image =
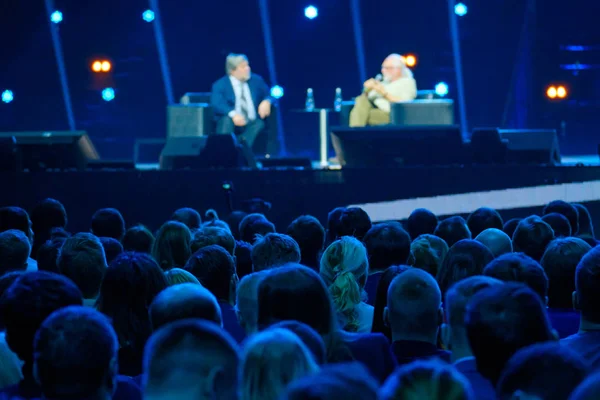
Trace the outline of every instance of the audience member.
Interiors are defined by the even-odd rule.
[[[465,278],[476,275],[482,275],[484,268],[495,258],[490,250],[485,246],[477,241],[464,239],[458,242],[451,247],[436,277],[442,294],[445,294],[449,287]]]
[[[117,209],[111,208],[105,208],[99,210],[93,215],[91,225],[91,230],[94,235],[98,237],[109,237],[121,241],[125,233],[125,222],[121,214]]]
[[[577,235],[579,230],[579,225],[578,220],[579,218],[577,208],[570,204],[564,201],[560,200],[556,200],[551,202],[544,208],[543,213],[544,216],[552,213],[556,213],[561,214],[566,217],[570,224],[571,228],[572,235]]]
[[[514,218],[512,219],[511,219],[505,223],[502,230],[512,239],[515,231],[518,225],[522,220],[521,218]]]
[[[505,233],[501,230],[493,228],[484,230],[474,239],[487,247],[492,253],[495,258],[508,253],[512,253],[513,251],[511,238]]]
[[[572,235],[571,226],[567,218],[561,214],[555,213],[551,213],[543,216],[542,220],[548,224],[552,229],[554,231],[555,237],[559,238],[562,237],[569,237]]]
[[[494,260],[485,267],[483,274],[500,280],[504,282],[519,282],[525,284],[537,294],[544,305],[548,303],[548,277],[539,263],[523,253],[511,253],[499,257]]]
[[[173,286],[185,283],[189,283],[201,285],[198,279],[194,275],[187,271],[183,269],[179,268],[173,268],[165,272],[165,277],[167,281],[168,286]]]
[[[248,275],[241,279],[237,287],[236,296],[236,315],[239,323],[248,336],[258,331],[258,287],[261,281],[269,273],[269,269],[264,271],[256,272]]]
[[[2,207],[0,210],[0,233],[9,230],[17,230],[23,232],[30,242],[30,247],[33,242],[33,232],[31,228],[31,222],[27,213],[24,209],[17,207]],[[27,271],[37,271],[37,262],[29,256],[27,262]]]
[[[90,233],[78,233],[65,241],[60,251],[57,261],[58,268],[61,273],[75,283],[83,295],[84,301],[84,305],[93,307],[98,296],[103,279],[107,268],[107,264],[104,251],[99,239]]]
[[[465,323],[465,317],[467,305],[471,298],[480,291],[486,288],[502,284],[502,282],[493,278],[481,276],[474,276],[465,279],[451,286],[446,294],[445,301],[446,323],[443,327],[443,342],[451,352],[451,360],[458,371],[462,373],[470,383],[476,399],[485,400],[495,400],[495,390],[490,381],[482,376],[477,370],[475,359],[468,341]]]
[[[588,372],[588,366],[580,356],[567,348],[557,343],[544,343],[530,346],[520,350],[509,360],[499,380],[497,388],[498,399],[533,398],[548,400],[561,400],[568,399],[570,395],[584,380]]]
[[[239,229],[240,235],[241,240],[248,243],[253,244],[257,237],[257,235],[264,236],[270,233],[276,233],[275,226],[262,214],[253,213],[255,214],[249,214],[243,218],[239,225]]]
[[[378,284],[375,301],[372,327],[371,332],[374,333],[383,333],[391,343],[392,337],[390,327],[384,322],[384,310],[387,306],[387,296],[389,287],[394,278],[400,274],[410,269],[410,267],[402,265],[400,266],[391,266],[383,272]]]
[[[297,242],[300,249],[301,256],[300,263],[317,271],[319,270],[321,253],[324,249],[325,237],[325,229],[315,217],[306,215],[296,218],[288,227],[286,233]]]
[[[34,239],[32,247],[32,258],[37,259],[36,257],[39,249],[46,241],[51,239],[51,233],[54,228],[60,228],[65,229],[67,225],[68,220],[66,211],[62,203],[57,200],[51,198],[47,198],[40,202],[32,209],[31,214],[32,230],[34,233]]]
[[[367,213],[363,209],[356,207],[353,207],[343,210],[339,218],[339,224],[335,233],[335,237],[339,239],[345,236],[349,236],[354,237],[360,241],[362,241],[367,232],[371,229],[372,225],[371,220]]]
[[[215,227],[204,227],[194,232],[190,245],[191,252],[194,253],[204,247],[211,245],[219,245],[229,252],[233,256],[235,255],[236,243],[232,234],[228,231],[224,229]]]
[[[232,256],[222,247],[215,245],[211,245],[201,249],[194,253],[184,268],[196,277],[204,287],[210,291],[216,298],[220,307],[224,329],[240,344],[245,338],[245,334],[240,326],[234,309],[236,290],[238,279],[235,269],[235,264]]]
[[[427,360],[425,361],[418,361],[402,367],[397,370],[386,382],[380,391],[380,400],[387,400],[473,400],[479,397],[474,397],[472,393],[471,388],[465,377],[458,373],[454,367],[438,360]]]
[[[191,254],[190,248],[191,236],[191,232],[187,226],[177,221],[167,221],[160,229],[156,237],[152,250],[152,255],[164,272],[175,267],[181,268],[185,266]]]
[[[113,238],[101,237],[99,239],[103,247],[106,259],[106,263],[109,264],[115,259],[122,253],[125,251],[121,243],[117,240]]]
[[[373,318],[373,306],[369,305],[362,301],[362,294],[369,272],[369,265],[367,253],[364,245],[356,238],[349,236],[345,236],[331,244],[325,251],[321,260],[320,274],[329,290],[341,326],[345,330],[351,332],[371,332]]]
[[[326,242],[324,247],[326,247],[333,242],[340,238],[337,236],[340,228],[340,221],[342,213],[346,210],[346,207],[339,207],[334,209],[328,213],[327,227],[326,236]]]
[[[416,360],[438,357],[446,361],[450,361],[450,352],[437,349],[437,340],[440,327],[443,321],[442,303],[441,292],[435,279],[428,273],[418,269],[412,268],[395,277],[388,290],[388,299],[387,306],[384,312],[384,319],[390,327],[392,338],[392,350],[395,355],[399,365],[404,365]]]
[[[4,321],[2,316],[0,313],[0,390],[4,389],[4,388],[18,384],[23,378],[21,370],[21,362],[17,356],[8,346],[6,340]],[[13,271],[0,276],[0,298],[17,279],[25,273],[24,271]]]
[[[411,242],[411,252],[407,263],[411,266],[426,271],[435,277],[440,269],[446,254],[449,250],[444,240],[432,235],[422,235]],[[436,248],[431,238],[437,239],[441,245],[442,249]]]
[[[322,337],[311,327],[301,322],[295,321],[284,321],[271,325],[270,329],[286,329],[297,335],[304,344],[310,351],[315,361],[318,365],[323,365],[327,363],[325,346]]]
[[[239,227],[241,222],[248,214],[243,211],[237,210],[232,212],[225,218],[225,222],[229,225],[230,231],[234,237],[236,241],[241,240],[240,230]]]
[[[119,368],[120,374],[128,376],[138,376],[141,372],[141,363],[144,346],[152,331],[148,311],[149,306],[157,295],[168,286],[163,272],[153,258],[143,253],[123,253],[107,268],[101,285],[100,292],[96,305],[97,309],[104,314],[111,320],[120,343],[119,356]]]
[[[125,233],[122,243],[125,252],[134,252],[145,253],[150,254],[154,245],[155,239],[154,235],[145,226],[141,225],[137,225],[128,229]]]
[[[485,207],[481,207],[470,214],[467,219],[467,224],[471,233],[473,238],[477,237],[482,232],[488,229],[495,229],[502,230],[504,225],[503,219],[497,211],[491,208]]]
[[[38,270],[56,273],[60,273],[57,263],[58,257],[60,250],[66,239],[62,238],[56,238],[48,241],[40,246],[38,250],[37,256]]]
[[[540,261],[547,246],[555,238],[552,228],[538,216],[531,216],[522,220],[517,227],[512,238],[514,251],[524,253],[538,262]]]
[[[468,227],[466,221],[462,217],[458,216],[453,216],[455,217],[450,217],[440,222],[434,232],[435,235],[443,239],[447,244],[450,249],[453,245],[461,240],[467,239],[471,239],[472,237],[471,233]]]
[[[311,353],[297,335],[286,329],[270,328],[250,337],[244,346],[240,371],[240,400],[277,400],[284,391],[287,385],[297,379],[316,373],[319,369]]]
[[[236,241],[235,255],[236,269],[239,279],[251,274],[254,272],[254,267],[252,261],[252,246],[248,243],[240,241]]]
[[[406,223],[406,227],[410,237],[414,239],[422,235],[427,234],[433,235],[438,224],[438,218],[430,210],[422,208],[418,208],[413,211],[410,215]]]
[[[205,214],[205,222],[201,224],[200,229],[205,228],[221,228],[231,234],[231,231],[227,222],[220,220],[216,211],[212,209],[208,209]]]
[[[145,400],[191,400],[212,398],[226,400],[237,400],[238,380],[239,348],[230,336],[217,325],[208,321],[196,320],[182,320],[167,325],[156,331],[148,341],[144,354],[143,392]]]
[[[537,294],[524,284],[511,282],[500,285],[496,285],[481,290],[468,302],[465,317],[465,325],[469,344],[475,358],[478,372],[495,386],[505,365],[511,357],[520,349],[536,343],[551,341],[556,339],[545,311],[545,307]]]
[[[275,233],[268,233],[267,235],[257,238],[253,246],[251,255],[253,266],[255,271],[260,271],[273,268],[290,263],[299,263],[301,258],[300,248],[294,239],[287,235]]]
[[[600,372],[594,372],[589,375],[573,392],[569,398],[569,400],[597,400],[598,396],[600,393]]]
[[[176,221],[182,223],[188,227],[192,231],[199,229],[202,222],[200,214],[195,210],[191,208],[181,208],[175,211],[169,220]]]
[[[588,210],[585,205],[574,203],[573,206],[577,209],[578,213],[578,224],[579,226],[578,237],[587,242],[590,246],[594,247],[600,244],[595,238],[594,230],[592,220],[590,214]]]
[[[31,250],[31,245],[29,240],[22,231],[12,229],[0,233],[0,276],[11,271],[23,271],[27,270],[29,257]]]

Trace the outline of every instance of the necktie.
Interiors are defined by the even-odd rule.
[[[240,103],[241,113],[247,121],[249,115],[248,108],[248,103],[246,95],[245,84],[246,83],[242,83],[241,86],[241,92]]]

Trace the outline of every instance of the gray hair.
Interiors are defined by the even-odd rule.
[[[242,62],[248,62],[248,60],[247,56],[243,54],[238,54],[232,53],[227,56],[226,61],[226,71],[227,75],[230,75],[232,71],[236,69]]]

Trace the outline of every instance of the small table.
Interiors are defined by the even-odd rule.
[[[329,112],[337,112],[332,109],[326,108],[314,108],[313,110],[299,109],[294,109],[290,111],[300,113],[319,113],[319,144],[320,166],[324,167],[328,166],[328,136]]]

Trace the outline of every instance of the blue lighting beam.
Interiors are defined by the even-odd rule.
[[[155,20],[155,12],[149,9],[145,11],[144,11],[142,15],[143,20],[149,23]]]
[[[51,23],[52,22],[56,24],[61,23],[63,20],[63,15],[61,11],[55,10],[57,11],[52,12],[50,16]]]
[[[102,98],[103,100],[108,102],[112,101],[115,97],[115,93],[114,89],[109,87],[102,90]]]
[[[462,17],[466,15],[468,11],[468,8],[464,3],[460,2],[461,3],[457,3],[454,7],[454,11],[457,16]]]
[[[318,9],[314,6],[310,5],[305,8],[304,13],[305,17],[311,20],[315,19],[318,15]]]
[[[1,97],[2,101],[3,102],[7,104],[13,101],[14,99],[14,95],[12,91],[10,90],[4,90]]]
[[[444,82],[440,82],[435,85],[435,93],[439,96],[444,97],[449,93],[449,89],[448,85]]]
[[[281,86],[277,85],[276,85],[272,87],[270,92],[272,97],[276,99],[278,99],[284,96],[284,90]]]

